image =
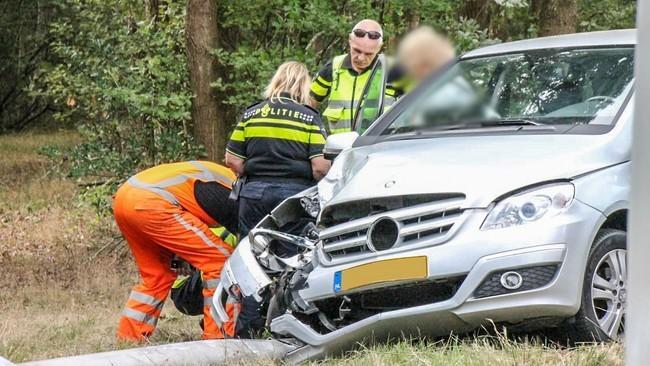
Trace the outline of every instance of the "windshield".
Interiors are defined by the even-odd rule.
[[[401,114],[392,122],[378,133],[382,135],[434,132],[443,130],[482,129],[507,126],[524,126],[517,129],[528,128],[553,129],[562,125],[611,125],[628,94],[633,77],[633,48],[593,49],[547,49],[461,60],[440,76],[413,98]]]

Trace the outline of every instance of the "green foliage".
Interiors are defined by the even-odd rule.
[[[457,22],[450,22],[447,29],[449,35],[454,41],[454,43],[459,53],[476,48],[482,45],[498,42],[498,39],[491,39],[486,29],[482,29],[480,25],[473,19],[460,18]]]
[[[190,136],[188,123],[190,118],[191,94],[186,63],[184,28],[185,6],[171,1],[163,5],[156,22],[145,10],[140,0],[66,0],[61,5],[61,17],[50,26],[52,41],[50,47],[61,62],[42,66],[40,73],[41,84],[34,91],[49,97],[61,110],[54,115],[57,120],[79,122],[84,142],[70,152],[73,176],[83,176],[118,182],[141,168],[161,163],[195,157],[202,152]]]
[[[578,31],[593,31],[613,29],[635,28],[636,0],[583,0],[579,3],[580,9],[579,13],[580,17],[578,27]]]
[[[77,197],[78,203],[82,206],[89,206],[96,213],[97,217],[104,217],[110,215],[112,212],[112,201],[111,197],[115,190],[114,184],[105,183],[95,186],[84,187]]]
[[[361,19],[368,18],[377,19],[384,27],[386,47],[389,53],[401,36],[408,31],[410,22],[414,20],[422,24],[428,24],[448,34],[457,43],[460,52],[476,47],[489,39],[487,32],[471,20],[457,19],[457,1],[448,0],[344,1],[317,0],[308,2],[293,0],[271,0],[263,2],[229,0],[220,3],[218,10],[221,46],[214,52],[223,68],[229,70],[228,76],[214,82],[214,88],[227,95],[224,103],[239,111],[259,98],[262,90],[279,64],[287,60],[298,60],[306,63],[312,72],[336,55],[347,52],[347,37],[352,26]]]

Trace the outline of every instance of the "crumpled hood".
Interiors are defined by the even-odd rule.
[[[461,193],[467,196],[464,207],[486,207],[498,197],[514,190],[541,182],[566,179],[627,160],[629,152],[623,145],[619,152],[608,145],[613,141],[609,135],[555,135],[526,135],[447,137],[385,142],[347,150],[336,159],[328,176],[318,184],[322,207],[343,202],[369,198],[411,194],[440,193]]]

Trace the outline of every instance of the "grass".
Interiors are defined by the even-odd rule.
[[[74,196],[75,186],[72,182],[52,174],[48,160],[43,156],[38,154],[38,149],[43,146],[48,145],[59,147],[76,143],[79,137],[75,132],[63,131],[52,134],[37,134],[31,133],[0,136],[0,212],[34,210],[56,205]]]
[[[367,348],[348,354],[344,360],[334,359],[317,363],[321,365],[345,365],[354,366],[371,365],[375,366],[402,365],[479,366],[504,365],[549,366],[564,365],[615,366],[624,364],[622,348],[618,345],[587,345],[569,349],[556,346],[524,341],[517,342],[508,340],[504,337],[479,337],[468,339],[452,338],[448,340],[435,343],[417,342],[409,342],[403,341],[396,344]]]
[[[32,133],[0,136],[0,284],[0,355],[16,362],[119,349],[134,346],[128,343],[118,343],[114,336],[118,318],[131,286],[137,281],[136,268],[111,218],[98,217],[90,208],[77,199],[78,188],[74,181],[63,177],[52,170],[47,160],[36,151],[44,145],[68,146],[80,140],[74,132],[61,131],[47,134]],[[354,351],[343,357],[311,363],[315,365],[545,365],[623,365],[623,351],[620,345],[587,345],[570,349],[528,341],[515,342],[503,337],[479,337],[449,340],[435,343],[402,341],[392,345],[375,346]],[[165,306],[158,328],[149,344],[157,344],[200,339],[198,317],[183,316],[168,302]],[[260,361],[259,365],[273,365],[271,361]]]

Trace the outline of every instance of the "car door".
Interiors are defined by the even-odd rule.
[[[360,100],[359,106],[353,120],[352,129],[360,134],[366,131],[375,120],[383,113],[384,109],[385,92],[388,70],[386,58],[383,54],[380,54],[374,66],[368,81],[365,86],[363,93]]]

